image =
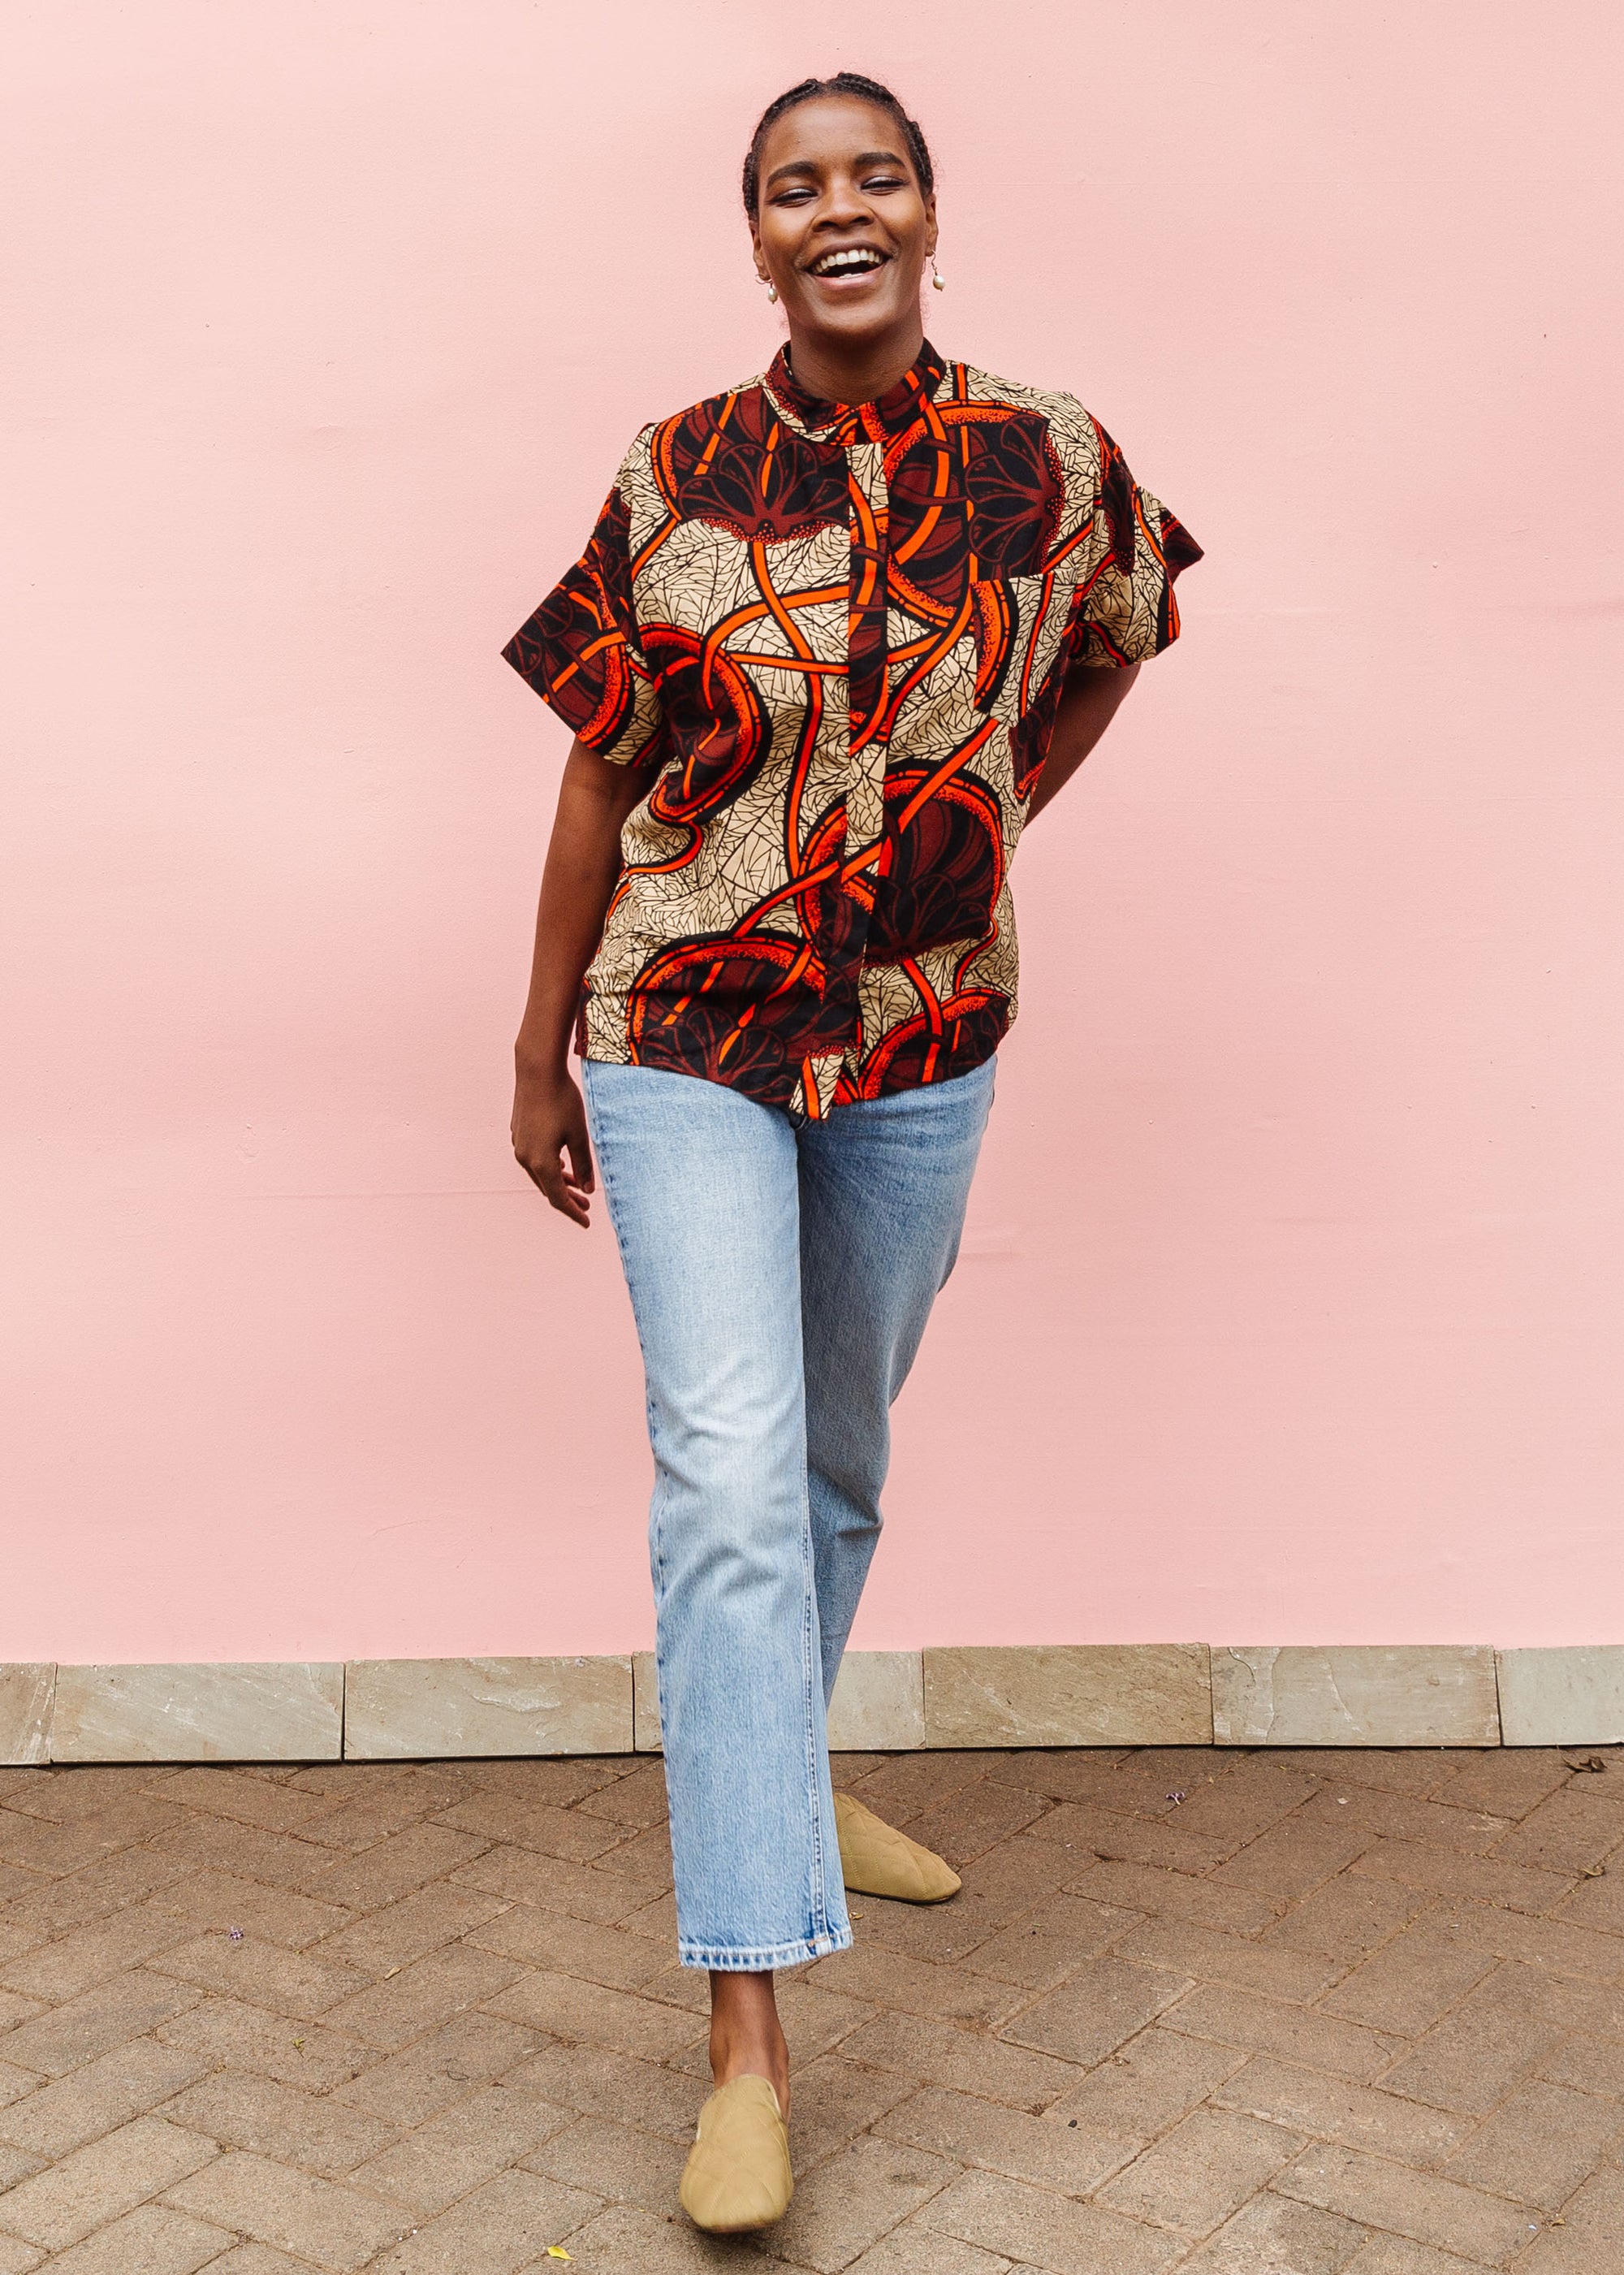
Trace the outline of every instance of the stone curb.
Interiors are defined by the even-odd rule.
[[[1092,1644],[947,1646],[848,1654],[830,1712],[830,1743],[836,1751],[1137,1745],[1456,1747],[1587,1745],[1624,1742],[1624,1644],[1496,1650],[1487,1645]],[[0,1764],[379,1759],[658,1752],[661,1742],[653,1654],[572,1657],[87,1667],[0,1663]]]

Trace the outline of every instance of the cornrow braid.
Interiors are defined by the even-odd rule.
[[[759,176],[760,152],[768,130],[787,112],[806,102],[830,95],[856,97],[889,112],[899,125],[923,194],[929,196],[934,186],[933,164],[924,134],[917,122],[908,116],[896,94],[880,83],[861,73],[842,71],[827,79],[809,78],[790,87],[768,104],[756,127],[744,163],[742,188],[745,210],[753,223],[758,211],[759,189]]]

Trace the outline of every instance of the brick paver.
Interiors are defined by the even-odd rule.
[[[796,2062],[797,2202],[772,2235],[718,2244],[676,2211],[675,2185],[706,2086],[704,1981],[676,1967],[661,1765],[640,1759],[0,1772],[0,2275],[665,2275],[741,2265],[839,2275],[1624,2275],[1624,1749],[1577,1772],[1556,1752],[1114,1750],[845,1757],[837,1781],[956,1861],[963,1893],[931,1911],[854,1899],[857,1946],[781,1984]]]

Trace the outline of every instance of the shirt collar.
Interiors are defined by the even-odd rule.
[[[926,340],[914,363],[891,388],[867,404],[850,404],[816,397],[800,389],[790,370],[787,344],[777,351],[765,381],[780,411],[804,432],[819,435],[835,429],[833,438],[847,447],[865,440],[883,443],[906,431],[933,398],[947,370],[946,363]]]

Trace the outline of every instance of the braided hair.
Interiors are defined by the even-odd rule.
[[[788,89],[767,105],[756,127],[744,163],[742,189],[746,213],[753,223],[758,211],[759,190],[759,173],[760,153],[768,131],[786,112],[807,102],[827,96],[847,96],[860,99],[890,113],[898,125],[924,196],[929,197],[934,186],[933,168],[925,137],[918,123],[908,116],[897,96],[882,84],[861,73],[842,71],[827,79],[808,78]]]

